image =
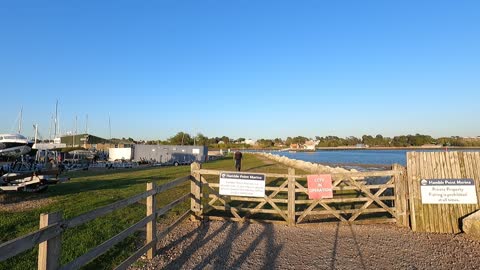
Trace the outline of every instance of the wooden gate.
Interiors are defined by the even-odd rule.
[[[474,179],[476,186],[477,197],[480,198],[480,152],[408,152],[407,158],[409,197],[411,213],[411,222],[412,230],[424,232],[453,233],[457,233],[461,232],[460,224],[462,218],[472,213],[480,208],[480,204],[461,204],[422,204],[420,188],[420,181],[423,179],[452,179],[467,178]]]
[[[196,185],[192,185],[192,192],[195,199],[192,199],[192,209],[197,215],[207,219],[227,219],[237,221],[253,221],[286,223],[292,225],[319,222],[337,221],[355,223],[388,223],[395,222],[404,226],[409,226],[406,194],[407,190],[406,181],[404,181],[405,170],[402,166],[394,165],[391,170],[382,171],[359,172],[343,174],[332,174],[334,197],[330,199],[308,200],[307,175],[296,175],[294,169],[288,168],[288,174],[267,173],[266,192],[264,198],[257,198],[233,196],[223,196],[219,194],[219,179],[220,171],[201,169],[200,164],[192,164],[192,174],[196,181]]]

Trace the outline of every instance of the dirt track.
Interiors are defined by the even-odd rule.
[[[199,227],[196,223],[186,222],[177,228],[166,238],[160,241],[158,245],[160,255],[139,269],[310,269],[480,269],[480,242],[469,239],[464,235],[453,235],[414,233],[404,228],[399,228],[394,225],[355,225],[323,224],[305,227],[289,227],[281,225],[222,222],[207,222]]]

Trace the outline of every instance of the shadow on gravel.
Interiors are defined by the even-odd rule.
[[[274,243],[275,235],[272,224],[267,224],[263,225],[263,230],[242,253],[238,257],[238,250],[236,250],[236,257],[232,263],[232,251],[235,241],[242,241],[242,234],[248,229],[249,223],[226,222],[216,231],[209,233],[210,226],[208,222],[201,226],[198,230],[192,231],[166,246],[158,250],[157,254],[161,254],[189,238],[195,237],[192,243],[184,250],[180,256],[164,267],[164,269],[178,269],[184,267],[192,255],[200,249],[204,249],[206,245],[224,231],[226,231],[226,236],[222,243],[212,250],[192,269],[237,269],[242,267],[252,253],[256,251],[261,243],[265,241],[264,245],[269,248],[265,248],[265,258],[263,267],[261,269],[276,269],[276,260],[284,245]]]
[[[337,263],[338,249],[340,240],[339,237],[340,223],[336,224],[334,240],[333,244],[331,257],[330,268],[332,270],[337,269]],[[360,249],[360,246],[358,242],[357,237],[351,224],[348,225],[354,245],[355,251],[358,255],[361,266],[360,270],[361,269],[367,269],[362,253]]]
[[[360,260],[361,266],[362,264],[362,269],[367,269],[367,267],[366,267],[362,253],[360,249],[360,245],[358,243],[356,235],[353,229],[351,224],[349,224],[349,226],[352,236],[355,246],[357,252]]]

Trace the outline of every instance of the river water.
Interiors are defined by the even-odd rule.
[[[406,153],[413,151],[429,152],[440,151],[445,151],[445,149],[425,150],[420,150],[320,150],[313,152],[271,152],[274,154],[294,159],[306,161],[315,163],[328,164],[353,167],[357,164],[362,165],[368,164],[389,165],[396,163],[406,166]],[[462,151],[480,151],[480,149],[475,149],[473,150],[459,150]]]

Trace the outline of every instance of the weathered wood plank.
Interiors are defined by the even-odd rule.
[[[138,250],[127,259],[115,268],[115,270],[126,270],[144,254],[156,244],[157,243],[151,242],[150,242]]]
[[[145,245],[137,251],[126,260],[114,269],[117,270],[123,270],[128,269],[129,266],[139,259],[142,255],[146,253],[146,251],[156,244],[157,243],[151,242]],[[157,240],[162,238],[167,234],[181,222],[189,216],[191,212],[189,211],[188,211],[181,216],[168,227],[157,236]]]
[[[156,205],[155,194],[146,198],[146,217],[150,217],[148,216],[154,215],[154,218],[146,224],[146,244],[151,242],[155,243],[148,251],[147,249],[147,259],[148,259],[152,260],[155,255],[156,251],[156,216],[155,214],[156,210]],[[154,190],[156,190],[156,186],[155,183],[147,183],[147,191]]]
[[[159,216],[166,214],[167,212],[176,206],[184,202],[193,196],[189,193],[188,193],[164,206],[161,208],[156,210],[156,215]]]
[[[262,219],[262,220],[238,218],[227,217],[209,216],[205,216],[205,219],[215,221],[229,221],[240,222],[257,223],[276,224],[287,224],[287,221],[273,220]]]
[[[370,193],[370,194],[366,194],[367,196],[371,198],[371,199],[366,202],[355,214],[353,214],[349,220],[350,221],[354,221],[357,217],[361,215],[363,211],[369,207],[374,201],[378,203],[374,198],[378,199],[378,201],[382,201],[377,198],[385,192],[387,188],[381,188],[374,194],[373,195],[373,199],[370,192],[369,190],[368,193]],[[394,180],[394,178],[391,178],[387,183],[387,184],[391,184]],[[365,186],[366,185],[360,184],[357,185],[361,186]],[[396,217],[395,213],[391,215],[394,217]]]
[[[202,187],[201,174],[197,172],[201,169],[201,164],[196,162],[195,162],[191,164],[191,195],[192,193],[191,202],[191,207],[190,209],[196,218],[203,216],[202,215],[202,204],[201,200],[202,194]]]
[[[277,210],[277,213],[288,222],[288,218],[286,214],[267,196],[264,196],[265,200],[267,200],[267,201],[273,208],[273,209]]]
[[[71,270],[80,268],[89,262],[103,254],[116,244],[132,234],[137,230],[144,226],[155,218],[155,215],[151,215],[144,218],[130,227],[118,234],[87,252],[73,261],[67,264],[59,269],[66,270]]]
[[[260,213],[265,214],[278,214],[278,211],[274,209],[261,209],[249,208],[245,208],[237,207],[236,209],[240,212],[246,213],[250,213],[251,215]],[[215,205],[210,207],[214,208],[213,209],[221,211],[228,211],[229,209],[228,207],[222,206],[217,206]],[[286,210],[281,212],[286,214],[289,212]]]
[[[282,183],[278,189],[279,190],[274,191],[272,194],[268,195],[268,199],[269,198],[275,203],[277,202],[272,199],[280,193],[281,189],[283,189],[289,184],[288,180]],[[268,203],[267,200],[263,199],[261,200],[264,200],[253,209],[260,209],[265,206],[264,205]],[[254,213],[252,212],[250,213],[248,213],[245,217],[244,215],[244,219],[249,218],[250,215]],[[287,202],[288,204],[288,200],[287,198]],[[282,202],[283,204],[283,201]]]
[[[266,186],[265,189],[266,191],[283,192],[288,192],[288,188],[275,187],[271,186]],[[215,188],[219,188],[220,186],[220,184],[218,183],[211,183],[209,182],[210,187]]]
[[[349,214],[353,214],[358,212],[358,209],[339,209],[333,210],[313,210],[307,213],[306,216],[315,215],[330,215]],[[379,213],[385,213],[390,212],[386,209],[382,208],[368,208],[363,211],[362,214]],[[340,221],[345,221],[352,222],[355,220],[348,220],[344,219]],[[304,213],[302,212],[297,212],[297,215]],[[394,208],[390,208],[390,210],[394,211]]]
[[[257,202],[262,203],[267,201],[263,198],[244,197],[234,196],[228,196],[229,199],[233,201],[252,202]],[[278,203],[288,204],[288,199],[272,199],[273,202]],[[216,198],[219,197],[213,194],[208,194],[208,197],[211,198]]]
[[[378,184],[376,185],[364,185],[366,189],[370,189],[391,188],[395,188],[395,184]],[[353,191],[358,190],[358,188],[354,186],[343,186],[341,187],[333,187],[333,191]],[[294,190],[297,192],[302,192],[308,195],[308,189],[304,187],[299,187],[297,184],[297,188]]]
[[[52,238],[39,244],[38,259],[38,270],[51,270],[58,269],[60,264],[61,246],[61,234],[60,234]],[[62,221],[63,212],[55,212],[57,213],[43,214],[40,215],[40,229],[41,229]]]
[[[439,229],[441,232],[445,232],[448,230],[447,227],[447,217],[445,217],[446,209],[445,205],[442,204],[437,206],[437,213],[441,215],[439,217]],[[441,156],[444,154],[436,151],[433,155],[434,162],[435,166],[435,177],[438,178],[445,178],[443,174],[443,165],[441,160]]]
[[[366,197],[358,197],[353,198],[347,198],[327,199],[322,199],[325,203],[329,204],[330,203],[349,203],[366,202],[371,200],[370,198]],[[391,201],[396,199],[395,196],[379,196],[378,198],[383,201]],[[296,204],[310,204],[314,202],[316,200],[295,200]]]
[[[374,177],[391,176],[403,173],[402,171],[387,170],[385,171],[375,171],[363,172],[341,173],[335,173],[331,174],[333,178],[334,177],[354,177],[359,178],[370,177]],[[205,175],[220,175],[220,173],[224,171],[202,169],[197,172]],[[287,179],[289,176],[288,174],[266,173],[264,174],[268,177],[275,178],[283,178]],[[309,175],[295,175],[294,177],[297,179],[301,178],[305,178]]]
[[[288,168],[288,175],[289,173],[288,182],[288,206],[287,204],[288,210],[288,219],[287,224],[290,226],[294,226],[296,222],[295,207],[296,194],[295,191],[295,185],[296,181],[294,175],[295,177],[295,169],[291,168]]]
[[[395,201],[397,224],[400,226],[409,227],[408,221],[408,217],[407,202],[408,194],[406,188],[406,172],[405,174],[393,176],[395,188],[394,189],[395,197]],[[393,164],[392,167],[393,170],[405,170],[402,166],[398,164]]]
[[[57,236],[61,234],[64,230],[61,223],[55,223],[57,224],[50,225],[39,230],[11,240],[3,243],[0,246],[0,262],[15,256],[27,250],[32,248],[40,243],[48,240]]]
[[[135,203],[152,195],[156,193],[155,189],[150,191],[139,194],[116,202],[94,210],[86,213],[65,221],[65,223],[68,228],[72,228],[83,224],[92,220],[110,213],[114,211],[130,205]]]
[[[190,180],[192,176],[188,175],[187,176],[181,177],[171,181],[165,184],[158,186],[157,187],[157,193],[160,193],[170,189],[178,186]]]
[[[307,217],[310,212],[320,203],[320,200],[315,200],[307,209],[302,212],[296,213],[299,215],[300,215],[297,220],[297,223],[301,223],[305,217]]]
[[[237,211],[236,208],[229,205],[225,200],[221,198],[221,196],[218,191],[217,191],[211,187],[210,186],[206,179],[202,176],[200,178],[202,183],[203,183],[202,187],[205,187],[210,190],[213,195],[217,196],[216,200],[218,200],[223,203],[225,207],[229,207],[230,211],[234,217],[239,218],[241,218],[238,213],[238,209]],[[212,205],[214,201],[212,201],[210,205]]]
[[[394,218],[377,218],[375,219],[361,220],[357,220],[352,222],[346,221],[340,221],[341,224],[346,224],[363,225],[382,224],[396,223],[396,219]],[[318,223],[304,223],[300,224],[297,224],[297,226],[302,227],[308,227],[317,226],[318,228]],[[333,222],[322,222],[322,224],[336,224],[339,222],[337,221]]]
[[[413,181],[416,177],[416,175],[414,165],[414,156],[412,152],[407,152],[407,184],[409,196],[409,200],[410,218],[411,229],[414,231],[418,231],[417,224],[417,220],[416,213],[417,215],[417,210],[415,206],[416,204],[415,200],[416,200],[414,192],[414,186]]]
[[[360,190],[366,195],[374,201],[381,207],[385,209],[394,217],[395,217],[395,211],[391,209],[384,203],[372,194],[371,194],[369,190],[364,188],[364,185],[361,184],[354,180],[350,178],[347,180],[350,180],[350,183],[357,187]]]
[[[451,173],[450,163],[447,152],[443,152],[440,156],[440,158],[442,166],[442,172],[441,176],[446,179],[448,178],[452,178]],[[444,205],[443,208],[444,213],[442,214],[444,215],[443,219],[445,223],[444,225],[447,232],[449,232],[453,230],[453,225],[450,218],[450,208],[448,205]]]

